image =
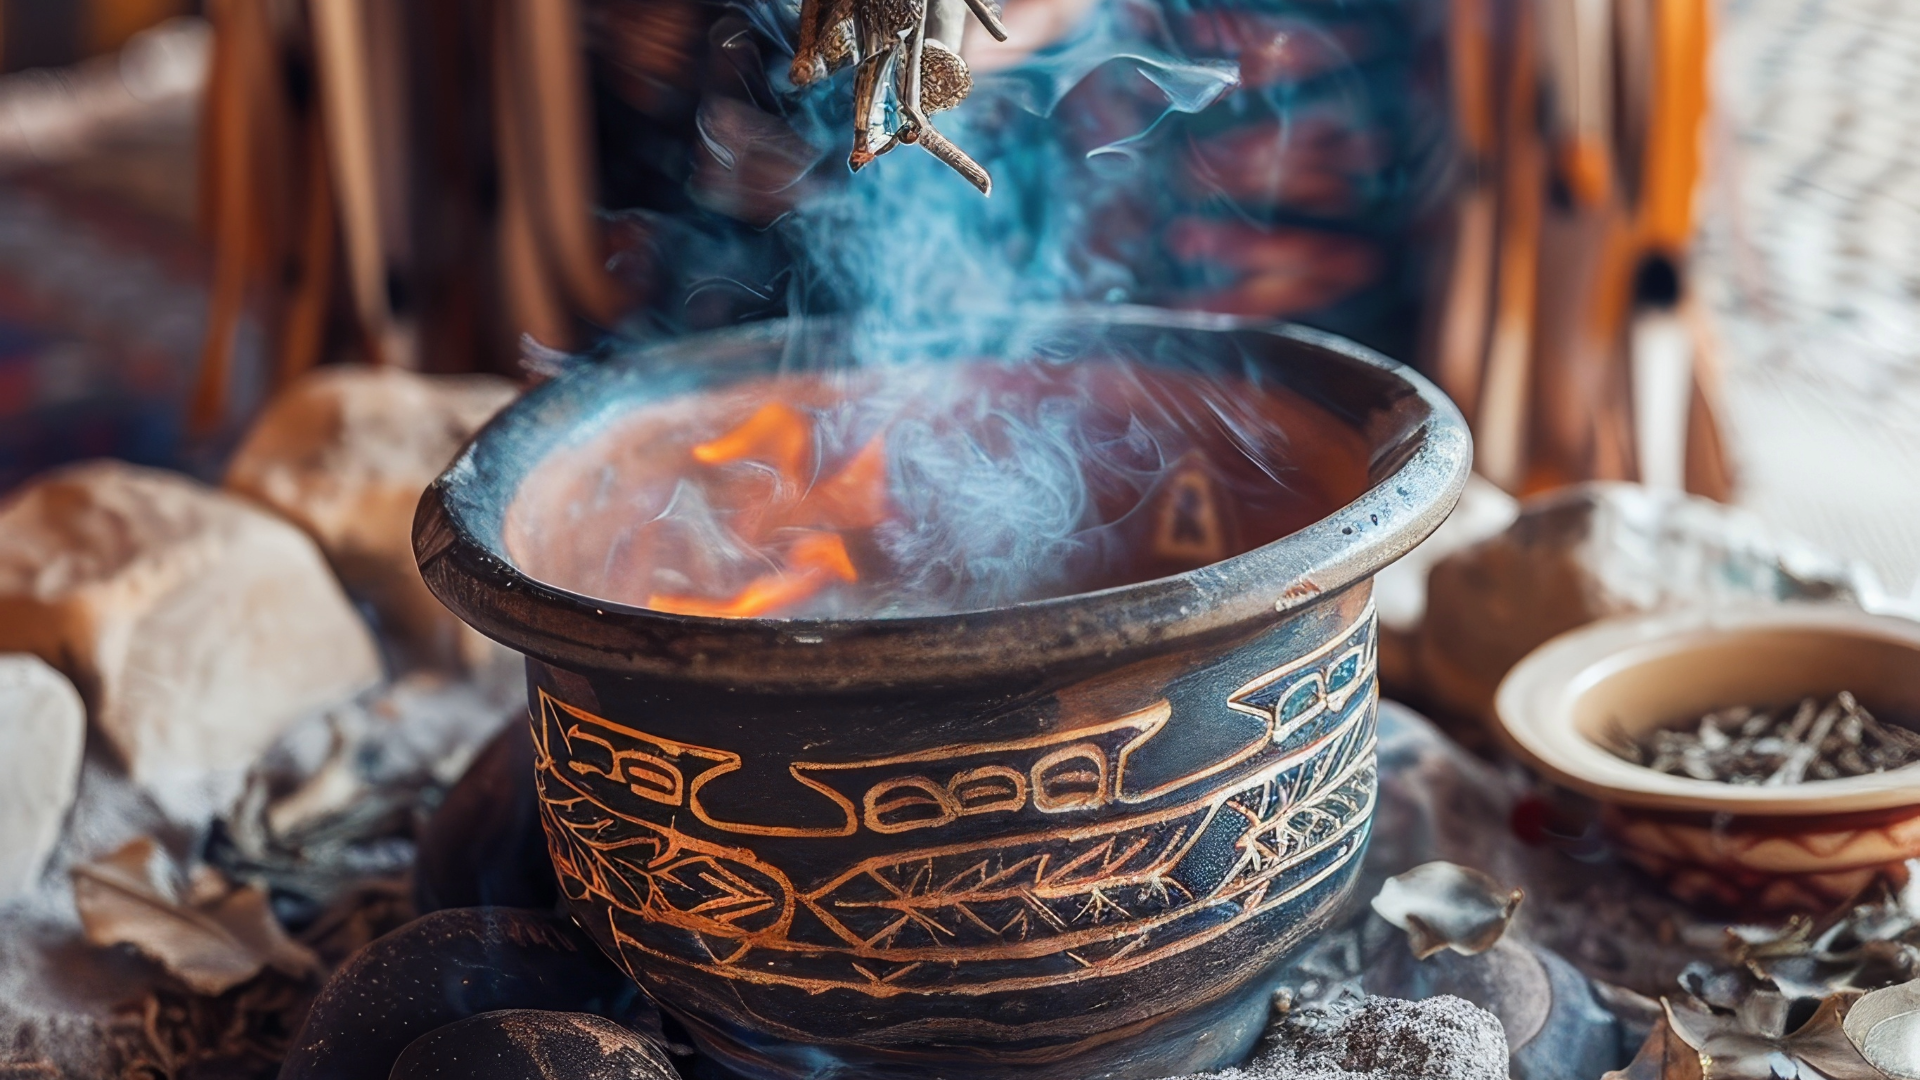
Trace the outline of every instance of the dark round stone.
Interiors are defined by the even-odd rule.
[[[527,723],[513,721],[481,751],[421,832],[415,868],[414,887],[417,910],[424,912],[457,907],[488,906],[552,908],[560,897],[539,817],[531,734]]]
[[[507,1008],[593,1013],[631,1027],[657,1029],[658,1015],[639,989],[570,922],[547,912],[502,908],[449,909],[424,916],[368,944],[342,964],[322,988],[279,1073],[280,1080],[374,1080],[387,1076],[403,1049],[424,1034],[473,1016]]]
[[[654,1040],[591,1013],[505,1010],[485,1013],[434,1030],[410,1043],[395,1063],[388,1080],[678,1080],[676,1072],[663,1047]]]

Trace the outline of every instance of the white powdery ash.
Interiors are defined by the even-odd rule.
[[[1440,996],[1418,1001],[1373,996],[1347,1014],[1319,1021],[1293,1018],[1276,1026],[1271,1039],[1247,1066],[1184,1080],[1508,1080],[1509,1052],[1500,1022],[1490,1013],[1456,996]]]

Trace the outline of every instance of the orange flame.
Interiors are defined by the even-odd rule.
[[[841,529],[874,528],[887,518],[889,506],[884,438],[877,434],[830,479],[818,484],[803,502],[800,513],[809,517],[808,524],[820,524]]]
[[[745,524],[750,542],[762,542],[764,534],[782,526],[788,539],[780,570],[759,576],[734,595],[717,599],[682,594],[656,594],[648,598],[648,608],[677,614],[730,618],[750,618],[778,612],[811,598],[836,579],[850,583],[859,579],[840,531],[873,528],[886,519],[889,508],[884,437],[876,435],[837,472],[808,491],[798,501],[770,508],[771,512],[736,519],[736,528]],[[813,449],[813,429],[808,416],[783,402],[766,403],[733,430],[691,449],[694,460],[704,465],[718,465],[747,460],[765,462],[790,484],[789,492],[800,489]]]
[[[727,618],[750,618],[772,613],[810,598],[835,578],[850,582],[859,579],[839,533],[799,530],[787,551],[786,570],[757,577],[733,597],[719,599],[659,593],[649,597],[647,607],[674,614]]]
[[[812,449],[811,425],[807,417],[792,407],[780,402],[769,402],[729,433],[692,448],[692,457],[702,464],[714,465],[746,460],[758,460],[770,465],[783,477],[796,486],[803,482],[806,465]]]

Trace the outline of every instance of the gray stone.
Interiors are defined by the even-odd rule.
[[[87,703],[92,726],[134,779],[164,800],[215,772],[243,768],[300,714],[361,692],[381,675],[377,647],[309,538],[277,517],[179,475],[103,460],[59,469],[31,482],[0,504],[0,650],[33,652],[71,677]]]
[[[37,657],[24,654],[0,655],[0,903],[25,893],[37,883],[59,839],[65,817],[75,797],[85,737],[85,707],[70,681]]]
[[[1247,1066],[1210,1075],[1211,1080],[1508,1080],[1508,1047],[1498,1018],[1459,997],[1439,996],[1418,1001],[1371,996],[1349,1011],[1333,1016],[1298,1016],[1280,1024],[1271,1040]]]
[[[265,409],[232,458],[224,486],[268,506],[306,531],[321,547],[350,591],[373,606],[386,633],[403,646],[410,660],[477,668],[499,661],[502,650],[461,623],[430,594],[418,572],[411,546],[412,520],[421,494],[478,428],[516,395],[512,382],[495,376],[427,376],[392,368],[340,365],[320,368],[286,388]]]
[[[1415,653],[1420,686],[1428,700],[1460,716],[1490,718],[1493,693],[1508,670],[1534,648],[1554,636],[1606,616],[1699,605],[1807,600],[1857,602],[1867,587],[1850,568],[1772,530],[1751,514],[1704,499],[1622,483],[1595,481],[1526,501],[1516,522],[1501,533],[1447,557],[1432,568]]]
[[[389,1080],[679,1080],[662,1043],[593,1014],[528,1010],[505,1010],[486,1013],[436,1029],[411,1043],[395,1063]]]

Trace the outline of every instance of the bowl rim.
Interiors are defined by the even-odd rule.
[[[1920,622],[1825,601],[1693,608],[1609,617],[1559,635],[1533,650],[1509,671],[1494,695],[1495,732],[1511,752],[1556,783],[1606,803],[1646,810],[1761,816],[1853,813],[1920,805],[1920,763],[1862,777],[1807,781],[1789,788],[1737,785],[1665,774],[1623,760],[1574,730],[1571,720],[1574,702],[1596,683],[1658,655],[1671,655],[1675,643],[1692,638],[1695,646],[1753,634],[1792,629],[1878,639],[1911,648],[1920,664]]]
[[[564,411],[561,397],[572,382],[665,354],[715,346],[782,343],[792,332],[833,321],[815,318],[767,320],[673,340],[610,364],[567,373],[527,392],[488,422],[423,494],[414,521],[413,547],[425,581],[442,603],[483,634],[523,653],[568,669],[671,676],[733,688],[826,688],[957,681],[1096,661],[1113,663],[1286,614],[1360,583],[1432,533],[1452,510],[1471,470],[1471,440],[1463,415],[1435,385],[1409,368],[1337,335],[1284,322],[1118,305],[1038,305],[1003,314],[1016,327],[1095,325],[1272,336],[1317,353],[1321,359],[1359,370],[1416,414],[1400,441],[1412,450],[1356,498],[1311,525],[1242,554],[1172,577],[973,612],[869,619],[730,619],[670,614],[562,590],[525,574],[478,534],[459,497],[462,487],[479,483],[475,451],[498,432]]]

